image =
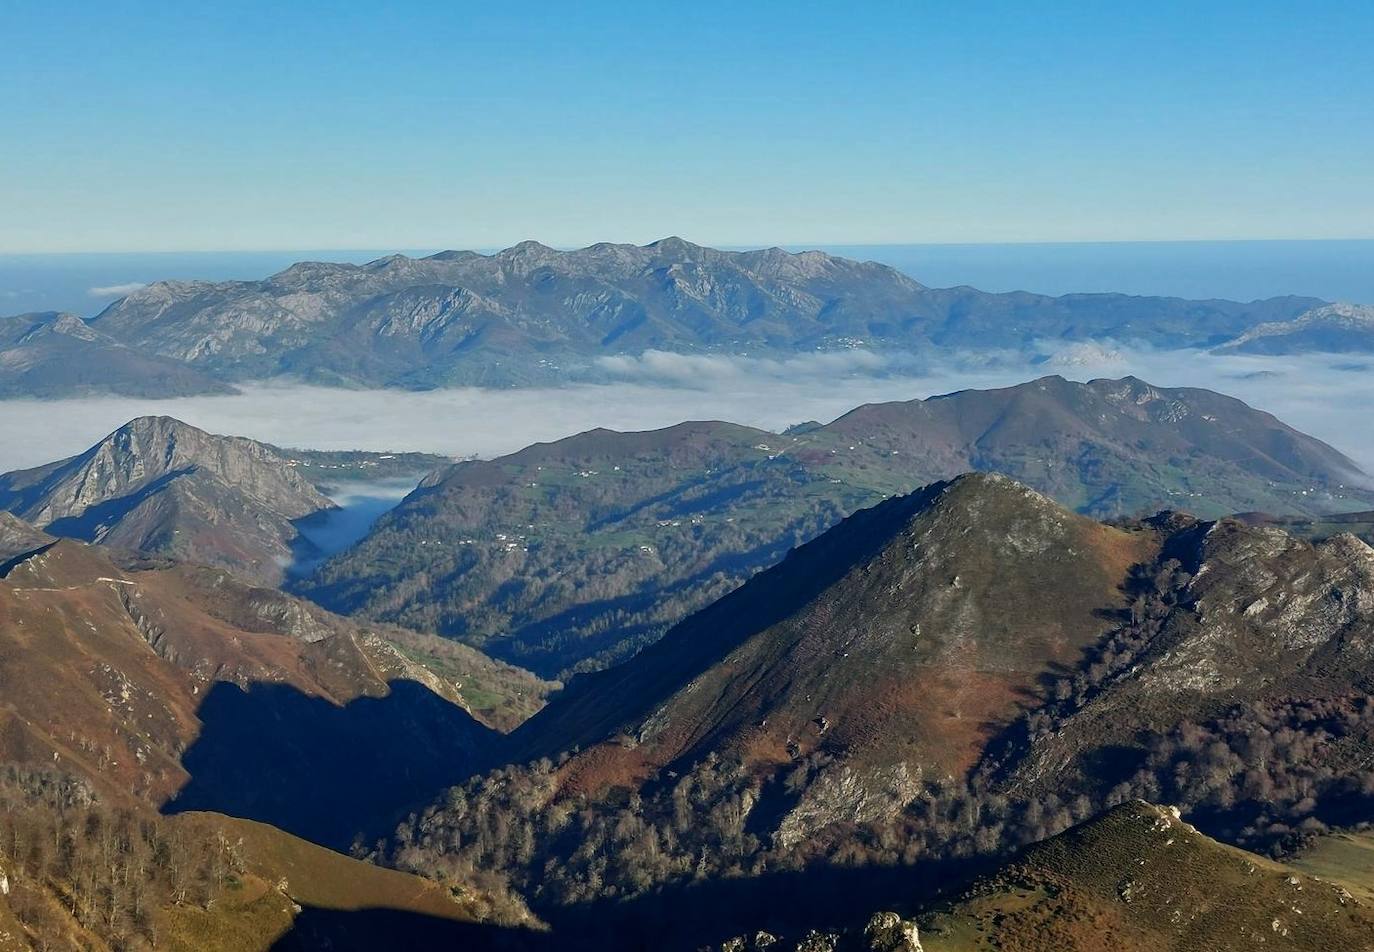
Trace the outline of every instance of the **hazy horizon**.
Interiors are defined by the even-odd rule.
[[[1024,291],[1047,294],[1103,292],[1244,300],[1291,295],[1374,304],[1374,239],[1348,239],[1077,242],[850,244],[783,245],[793,251],[815,248],[835,254],[885,263],[934,288],[967,285],[991,292]],[[252,280],[265,278],[302,259],[362,263],[396,252],[416,256],[462,247],[457,241],[445,248],[152,252],[95,252],[0,254],[0,316],[57,309],[91,317],[111,301],[145,283],[158,280]],[[500,249],[474,248],[483,254]]]

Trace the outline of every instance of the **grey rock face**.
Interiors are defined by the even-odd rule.
[[[244,438],[216,436],[167,417],[146,417],[131,421],[79,456],[41,467],[0,476],[0,506],[50,533],[155,554],[171,555],[233,569],[253,579],[275,581],[291,558],[297,532],[291,522],[333,505],[271,448]]]
[[[0,565],[18,557],[34,551],[52,542],[53,538],[35,527],[7,512],[0,511]]]

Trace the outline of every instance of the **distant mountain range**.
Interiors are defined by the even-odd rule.
[[[450,385],[515,386],[608,378],[602,359],[654,350],[699,354],[784,356],[860,348],[882,353],[1039,352],[1038,345],[1115,340],[1168,348],[1220,346],[1262,325],[1291,321],[1327,303],[1314,298],[1288,297],[1245,303],[1109,294],[1045,295],[928,288],[894,269],[817,252],[720,251],[671,237],[645,246],[602,244],[565,252],[528,241],[492,255],[450,251],[419,259],[395,255],[362,265],[302,262],[261,281],[160,281],[136,290],[84,323],[68,315],[34,315],[0,324],[0,391],[46,395],[95,389],[146,396],[221,391],[232,382],[286,376],[322,384],[422,388]]]
[[[295,585],[297,590],[336,610],[445,633],[550,676],[602,666],[637,650],[671,625],[844,517],[884,498],[971,470],[1005,472],[1080,512],[1121,517],[1173,507],[1211,516],[1247,511],[1306,514],[1370,507],[1372,479],[1339,452],[1238,401],[1206,390],[1158,388],[1134,378],[1076,383],[1049,377],[1010,388],[859,407],[828,425],[809,424],[780,434],[723,423],[689,423],[639,434],[598,430],[492,460],[460,463],[433,477],[377,523],[368,536]]]

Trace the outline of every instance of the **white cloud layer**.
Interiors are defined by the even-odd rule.
[[[142,283],[134,282],[130,283],[92,287],[88,289],[89,296],[97,298],[117,298],[126,296],[146,286]]]
[[[456,456],[495,455],[599,426],[621,429],[649,429],[691,419],[720,419],[774,429],[809,419],[827,421],[864,402],[913,399],[960,389],[1008,386],[1052,371],[1074,379],[1133,374],[1159,386],[1200,386],[1234,395],[1335,446],[1374,472],[1374,375],[1365,363],[1327,356],[1283,358],[1112,348],[1075,350],[1068,358],[1035,364],[982,354],[948,360],[941,366],[917,366],[911,357],[885,358],[862,351],[813,355],[782,361],[652,353],[608,365],[624,382],[557,389],[489,390],[470,388],[422,392],[337,390],[304,386],[252,385],[238,395],[155,400],[100,398],[52,401],[0,400],[0,471],[38,464],[77,453],[134,416],[161,412],[217,433],[242,435],[290,446],[330,449],[420,450]]]

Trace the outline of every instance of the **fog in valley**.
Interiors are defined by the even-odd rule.
[[[301,385],[247,384],[239,394],[159,400],[107,397],[44,401],[0,400],[0,471],[32,466],[76,454],[128,420],[140,415],[166,414],[215,433],[241,435],[287,447],[431,452],[456,457],[498,455],[596,427],[629,430],[656,428],[691,419],[719,419],[776,430],[808,419],[826,422],[865,402],[915,399],[962,389],[1008,386],[1054,372],[1078,380],[1134,374],[1157,386],[1202,386],[1240,398],[1335,446],[1374,471],[1374,423],[1366,409],[1374,400],[1374,377],[1367,362],[1343,356],[1263,357],[1106,347],[1095,344],[1061,349],[1036,362],[1010,358],[950,358],[937,367],[910,357],[881,356],[865,351],[819,354],[784,361],[659,353],[603,359],[601,367],[622,382],[548,389],[491,390],[464,388],[420,392],[333,389]],[[393,497],[401,491],[391,485],[360,494]]]

